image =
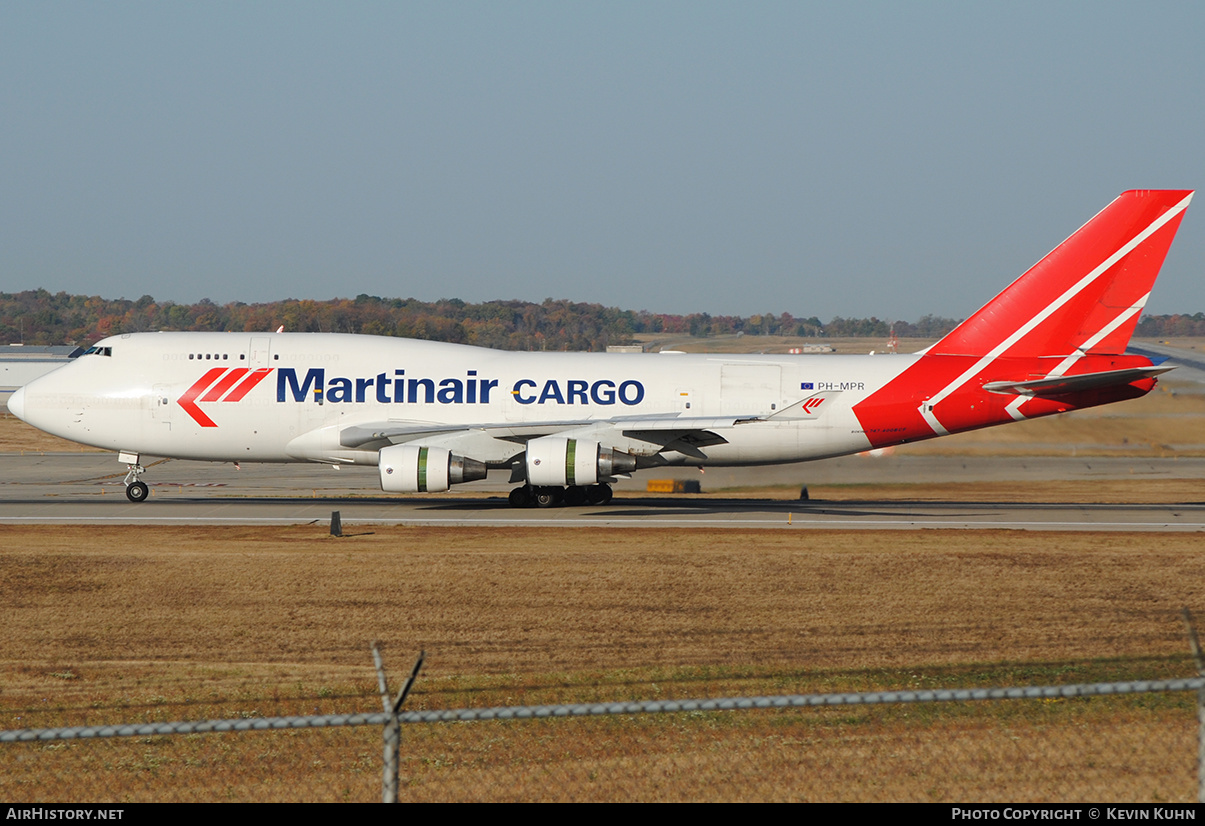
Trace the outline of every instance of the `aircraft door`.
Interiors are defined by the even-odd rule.
[[[148,399],[151,420],[164,425],[163,430],[168,433],[171,428],[172,416],[175,405],[172,404],[172,386],[167,384],[155,384]]]
[[[721,408],[724,415],[766,415],[776,410],[781,398],[781,369],[779,365],[750,363],[728,363],[721,366]]]
[[[248,356],[248,365],[251,369],[267,367],[271,366],[270,362],[271,338],[267,336],[254,336],[251,340]]]

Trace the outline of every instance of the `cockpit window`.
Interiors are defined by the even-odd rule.
[[[103,347],[93,346],[88,348],[83,355],[97,355],[109,357],[112,355],[112,347]]]

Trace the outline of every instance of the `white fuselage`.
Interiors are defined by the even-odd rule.
[[[381,444],[412,441],[453,450],[499,468],[523,451],[525,438],[551,433],[598,440],[646,459],[642,464],[734,465],[791,462],[863,451],[871,446],[850,409],[913,363],[917,356],[804,356],[552,353],[505,352],[460,345],[369,336],[330,334],[147,333],[115,336],[98,343],[91,354],[26,386],[18,403],[21,416],[39,428],[82,444],[139,454],[214,461],[276,462],[311,461],[376,465]],[[673,419],[702,427],[708,419],[745,420],[714,444],[672,446],[643,429],[648,423]],[[790,406],[821,391],[830,391],[822,415],[810,418],[773,418]],[[393,427],[389,441],[348,438],[347,433]],[[633,431],[624,422],[644,423]]]

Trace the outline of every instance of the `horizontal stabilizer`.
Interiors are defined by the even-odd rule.
[[[1139,380],[1151,378],[1175,368],[1172,367],[1145,367],[1067,376],[1060,376],[1020,382],[1000,381],[986,383],[983,387],[987,391],[1001,394],[1046,397],[1128,384]]]

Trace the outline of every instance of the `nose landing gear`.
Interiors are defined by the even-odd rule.
[[[124,480],[126,487],[126,495],[129,500],[136,503],[144,501],[149,495],[149,488],[145,483],[139,480],[139,476],[146,470],[139,462],[140,457],[136,454],[121,453],[118,460],[127,463],[128,471]]]

